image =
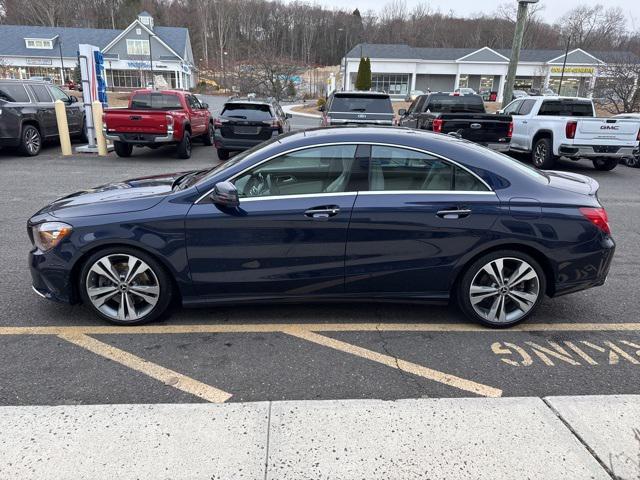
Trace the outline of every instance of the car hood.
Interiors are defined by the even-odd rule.
[[[56,200],[38,213],[46,212],[56,217],[63,218],[131,212],[149,209],[159,203],[166,195],[170,193],[173,182],[179,177],[189,172],[180,172],[168,174],[137,178],[108,184],[74,193]]]
[[[561,171],[546,171],[544,172],[548,179],[551,187],[582,194],[585,195],[595,195],[599,188],[598,182],[592,178],[583,175]]]

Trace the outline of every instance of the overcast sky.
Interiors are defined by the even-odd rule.
[[[631,27],[637,27],[640,14],[640,0],[539,0],[544,6],[543,17],[548,21],[552,22],[574,7],[581,5],[595,5],[599,3],[604,6],[621,6],[629,15]],[[475,13],[489,13],[495,11],[499,4],[511,2],[517,1],[515,0],[423,0],[422,3],[430,4],[432,8],[437,9],[444,13],[451,11],[460,16],[469,16]],[[363,12],[367,10],[380,10],[389,0],[350,0],[346,2],[342,0],[301,0],[307,3],[313,3],[328,7],[333,7],[354,9],[358,8]],[[404,0],[409,8],[422,0]]]

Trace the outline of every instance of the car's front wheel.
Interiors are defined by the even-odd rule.
[[[172,298],[172,283],[164,268],[152,257],[139,250],[123,247],[105,249],[94,254],[84,263],[80,276],[79,289],[83,302],[101,317],[110,322],[123,325],[133,325],[145,323],[155,320],[167,312]]]
[[[457,297],[462,311],[471,319],[492,327],[508,327],[522,321],[534,312],[542,300],[546,287],[546,281],[544,273],[538,262],[530,256],[519,251],[505,250],[490,253],[479,258],[466,270],[458,284]]]

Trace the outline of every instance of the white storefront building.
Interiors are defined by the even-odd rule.
[[[386,92],[397,98],[404,97],[412,90],[431,91],[450,91],[464,87],[472,88],[477,92],[495,92],[498,102],[502,100],[511,50],[496,50],[486,47],[476,49],[454,48],[420,48],[402,44],[359,44],[346,55],[346,90],[353,89],[361,57],[371,58],[372,90]],[[516,74],[515,89],[525,90],[549,88],[562,95],[573,96],[590,96],[593,92],[603,67],[607,61],[620,56],[620,52],[588,52],[578,48],[569,51],[562,73],[565,60],[565,51],[553,50],[522,50]],[[558,92],[562,75],[562,91]]]

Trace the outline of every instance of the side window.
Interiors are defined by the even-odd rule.
[[[27,92],[22,84],[14,83],[9,83],[5,84],[0,84],[0,99],[8,102],[23,103],[30,103],[30,99]]]
[[[198,110],[202,108],[197,98],[191,95],[186,95],[187,102],[192,110]]]
[[[48,89],[45,85],[37,84],[29,86],[34,93],[37,102],[52,102],[52,99]]]
[[[424,95],[417,98],[418,102],[416,106],[416,113],[419,113],[423,111],[428,97],[427,95]]]
[[[50,91],[53,96],[54,100],[61,100],[65,102],[69,102],[69,98],[67,94],[65,93],[59,88],[55,86],[50,86]]]
[[[234,182],[241,198],[327,193],[336,193],[346,191],[354,164],[356,145],[336,145],[311,148],[282,155],[257,166],[239,176]]]
[[[419,101],[419,99],[420,97],[415,98],[408,108],[406,112],[408,114],[413,114]]]
[[[535,105],[536,101],[535,99],[527,99],[529,100],[524,100],[521,107],[518,112],[518,115],[528,115],[532,110]]]
[[[504,110],[504,114],[509,115],[517,115],[520,108],[522,104],[522,100],[516,100],[509,104]]]
[[[424,153],[397,147],[373,146],[371,156],[369,182],[370,190],[377,191],[449,191],[453,190],[476,191],[487,191],[486,186],[474,176],[465,170],[444,160]]]

